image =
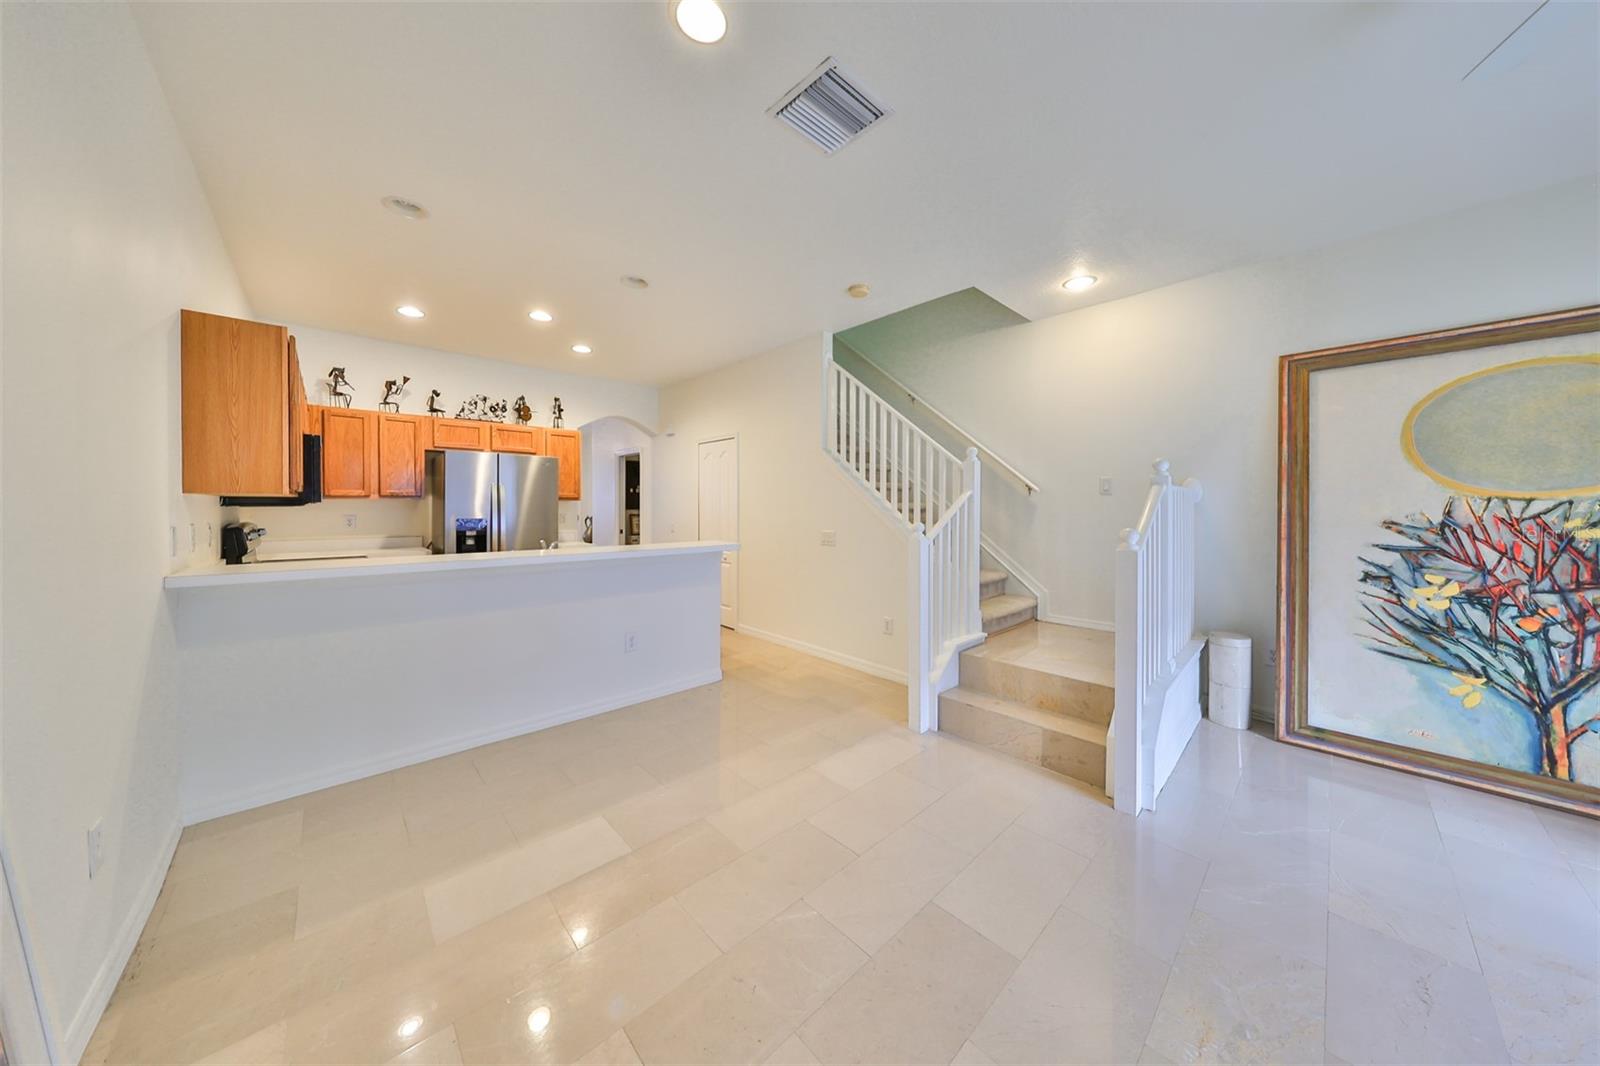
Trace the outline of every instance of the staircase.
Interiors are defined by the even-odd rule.
[[[980,615],[982,631],[987,635],[994,635],[1035,619],[1037,614],[1037,598],[1029,594],[1008,594],[1006,590],[1010,575],[1003,570],[981,569],[979,574],[980,584]]]
[[[1107,735],[1114,706],[1114,637],[1108,632],[1031,621],[1032,603],[1026,609],[1030,619],[989,637],[983,644],[961,653],[958,685],[940,695],[939,729],[1067,776],[1100,790],[1106,786]]]
[[[975,442],[958,458],[830,357],[824,371],[823,449],[906,531],[911,598],[907,676],[908,726],[915,731],[943,730],[1077,779],[1112,796],[1117,809],[1133,815],[1151,807],[1198,722],[1199,654],[1205,642],[1194,633],[1195,522],[1201,486],[1192,480],[1174,484],[1167,461],[1158,461],[1138,524],[1122,532],[1115,553],[1117,582],[1115,632],[1038,622],[1035,596],[1010,592],[1008,571],[984,567],[980,524],[982,468]],[[1037,487],[1011,470],[1033,495]]]

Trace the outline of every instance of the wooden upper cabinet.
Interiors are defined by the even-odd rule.
[[[302,444],[296,438],[291,449],[292,389],[299,372],[291,372],[290,340],[286,328],[183,309],[181,316],[182,491],[212,496],[233,495],[289,496],[297,492],[290,454],[298,454]]]
[[[547,454],[559,460],[558,477],[558,498],[563,499],[581,499],[581,432],[574,429],[548,428],[545,432],[547,440]]]
[[[376,412],[326,406],[321,408],[323,484],[324,498],[368,497],[375,494],[377,457]]]
[[[423,456],[426,446],[424,416],[381,412],[376,413],[377,453],[377,495],[387,497],[420,497],[423,493]]]
[[[494,451],[541,455],[547,454],[546,445],[546,430],[541,427],[489,423],[490,449]]]
[[[489,423],[478,421],[450,419],[433,417],[430,447],[444,449],[489,450]]]

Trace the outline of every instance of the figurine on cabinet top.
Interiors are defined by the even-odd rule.
[[[522,425],[527,425],[532,422],[533,413],[526,400],[525,395],[519,395],[512,407],[518,423]]]
[[[329,371],[327,377],[327,387],[329,395],[329,406],[348,408],[351,404],[353,393],[351,384],[347,379],[344,367],[334,366]]]
[[[397,413],[399,409],[399,398],[410,379],[409,376],[402,376],[400,380],[389,379],[384,382],[384,394],[378,409]]]
[[[428,398],[427,414],[437,417],[445,414],[445,410],[438,406],[437,402],[441,396],[441,392],[437,389],[432,389]]]
[[[558,396],[553,399],[551,427],[555,428],[559,428],[563,426],[563,418],[564,410],[560,399]]]

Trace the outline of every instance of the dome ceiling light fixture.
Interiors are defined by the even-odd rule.
[[[415,221],[426,219],[429,215],[429,211],[423,206],[417,203],[398,196],[385,196],[379,202],[387,209],[405,219]]]
[[[672,13],[677,26],[689,39],[702,44],[714,44],[723,39],[727,30],[726,16],[717,0],[678,0],[672,6]]]

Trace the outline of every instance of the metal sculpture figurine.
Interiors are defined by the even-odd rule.
[[[551,427],[560,428],[563,424],[563,416],[564,410],[559,396],[553,399]]]
[[[402,376],[400,380],[389,379],[384,382],[384,395],[379,405],[379,409],[399,413],[399,398],[409,380],[409,376]]]
[[[329,406],[349,408],[354,394],[350,391],[345,391],[353,388],[345,373],[345,368],[336,366],[331,368],[327,376],[327,386],[329,394]]]
[[[445,411],[443,408],[439,407],[437,402],[441,396],[440,390],[435,389],[430,391],[426,413],[436,417],[444,415]]]
[[[478,394],[470,397],[462,403],[455,417],[459,419],[486,421],[491,420],[490,403],[486,394]]]
[[[506,402],[503,398],[491,404],[487,408],[488,420],[499,422],[504,422],[508,407]]]
[[[526,400],[525,395],[519,395],[513,406],[514,413],[519,424],[526,425],[532,421],[533,413]]]

